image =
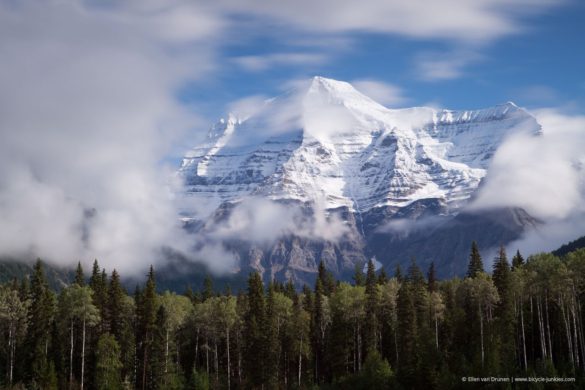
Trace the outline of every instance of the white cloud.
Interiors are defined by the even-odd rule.
[[[488,0],[465,1],[453,0],[438,0],[431,2],[421,0],[406,2],[399,0],[367,0],[359,2],[348,0],[325,0],[317,2],[308,0],[269,2],[258,0],[251,0],[244,2],[236,0],[217,1],[218,6],[235,13],[269,19],[302,30],[326,33],[340,33],[364,31],[400,35],[414,38],[478,43],[490,41],[512,33],[521,32],[523,18],[532,14],[544,11],[560,3],[555,0],[500,0],[496,1]]]
[[[98,258],[109,269],[115,267],[124,272],[141,272],[141,268],[160,259],[160,247],[168,245],[178,250],[189,250],[189,242],[177,221],[176,212],[167,188],[168,175],[161,163],[173,142],[198,119],[184,110],[174,98],[175,89],[186,80],[200,77],[207,71],[213,54],[206,40],[210,35],[220,33],[221,23],[199,6],[179,2],[159,9],[153,3],[120,3],[114,6],[95,7],[76,2],[42,1],[0,2],[0,232],[0,255],[41,256],[50,261],[66,264]],[[193,48],[198,49],[197,58],[190,53]]]
[[[323,54],[309,53],[271,53],[273,54],[261,55],[256,55],[242,56],[233,58],[233,62],[249,71],[258,72],[266,70],[275,67],[291,66],[293,67],[298,66],[315,65],[324,63],[327,59],[327,56]]]
[[[369,79],[353,80],[352,85],[367,96],[380,103],[387,106],[398,106],[403,104],[408,100],[404,95],[403,90],[398,86],[376,80]]]
[[[499,148],[489,169],[485,184],[479,193],[475,205],[485,207],[493,207],[508,205],[523,207],[533,216],[547,220],[565,218],[577,211],[585,211],[585,116],[567,116],[553,110],[546,109],[535,111],[537,119],[543,128],[543,136],[533,136],[521,134],[512,137]]]
[[[278,239],[293,234],[297,236],[309,239],[322,239],[333,242],[337,241],[349,231],[337,214],[326,212],[322,201],[313,205],[312,213],[308,214],[301,204],[284,204],[258,197],[249,197],[244,199],[235,206],[227,220],[221,223],[212,230],[209,235],[210,241],[214,242],[229,239],[242,239],[259,244],[270,245]]]
[[[543,135],[539,136],[518,135],[511,138],[500,147],[495,155],[485,182],[472,206],[476,208],[484,208],[514,206],[524,208],[528,213],[544,222],[544,225],[529,233],[525,238],[509,246],[514,248],[517,246],[528,253],[553,249],[584,234],[585,218],[585,116],[569,116],[552,109],[542,109],[533,111],[543,129]]]
[[[435,52],[423,53],[417,56],[415,60],[415,67],[414,71],[417,78],[427,81],[435,81],[450,80],[458,78],[464,75],[464,68],[474,62],[478,61],[481,57],[478,53],[467,51],[452,51],[454,52],[441,53]]]
[[[268,98],[263,95],[250,95],[230,103],[228,106],[228,112],[233,113],[237,118],[245,119],[260,112],[265,106]]]

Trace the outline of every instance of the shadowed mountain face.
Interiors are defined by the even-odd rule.
[[[506,137],[519,133],[539,135],[542,129],[533,116],[511,103],[475,111],[449,111],[422,107],[397,110],[385,108],[357,91],[348,83],[316,77],[305,85],[266,102],[246,116],[230,115],[212,127],[205,142],[192,149],[185,157],[177,175],[185,182],[184,191],[178,195],[185,205],[181,216],[200,246],[213,241],[234,258],[234,271],[259,270],[266,278],[293,279],[300,283],[312,280],[320,260],[339,277],[349,276],[357,265],[374,256],[389,270],[397,264],[406,265],[414,256],[422,267],[435,260],[440,277],[464,274],[471,240],[479,240],[480,249],[486,251],[519,238],[526,228],[534,227],[536,222],[521,209],[470,211],[466,208],[488,171],[491,159]]]

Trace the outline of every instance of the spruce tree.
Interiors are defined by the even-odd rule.
[[[512,260],[512,269],[515,269],[523,266],[525,262],[525,261],[519,250],[518,249],[515,255]]]
[[[394,276],[397,280],[401,282],[403,278],[402,271],[400,265],[401,264],[397,264],[395,268]]]
[[[266,317],[266,309],[262,279],[258,273],[254,272],[250,276],[248,280],[248,309],[245,314],[244,325],[244,336],[245,344],[244,348],[246,377],[248,382],[248,387],[260,387],[265,382],[266,376],[265,370],[266,364],[266,337],[265,333]]]
[[[156,316],[155,325],[153,331],[153,335],[151,351],[151,356],[149,360],[149,368],[151,380],[150,387],[154,389],[168,389],[170,382],[169,368],[165,353],[165,340],[168,329],[168,315],[163,305],[160,305],[157,311]]]
[[[207,274],[204,280],[204,285],[202,293],[202,299],[204,302],[210,298],[214,295],[213,286],[213,282],[209,274]]]
[[[484,272],[483,264],[476,241],[472,242],[470,257],[469,265],[468,266],[467,277],[473,278],[477,276],[479,273]]]
[[[380,272],[379,270],[377,282],[380,285],[384,285],[389,279],[384,267],[381,267]]]
[[[112,272],[108,292],[107,309],[107,313],[110,333],[114,336],[117,342],[120,343],[122,335],[121,333],[123,325],[123,301],[126,294],[121,284],[118,272],[114,269]]]
[[[331,272],[327,271],[323,262],[324,261],[320,261],[318,268],[318,278],[321,282],[326,296],[330,296],[334,292],[335,288],[335,281],[333,276]]]
[[[81,263],[82,262],[78,262],[77,269],[76,267],[76,272],[74,282],[75,283],[82,287],[85,286],[85,277]]]
[[[436,276],[435,265],[434,261],[430,264],[427,278],[428,282],[427,281],[429,293],[430,292],[435,292],[437,289],[437,283]]]
[[[397,305],[398,317],[398,348],[399,352],[398,357],[398,374],[403,385],[407,388],[414,388],[416,382],[418,358],[417,337],[417,329],[416,312],[411,282],[406,281],[401,284],[398,294]]]
[[[38,383],[49,383],[52,377],[51,370],[51,362],[48,353],[49,345],[51,340],[50,336],[51,326],[53,319],[55,307],[55,299],[53,294],[49,289],[45,276],[41,260],[37,259],[34,269],[31,283],[30,294],[31,305],[30,309],[29,326],[29,332],[27,336],[27,366],[25,370],[30,379]],[[54,364],[52,368],[54,372]]]
[[[151,265],[144,291],[140,292],[138,291],[136,303],[137,315],[137,332],[136,336],[137,350],[137,373],[136,384],[138,389],[148,389],[153,387],[153,374],[150,370],[151,366],[152,350],[157,312],[156,293],[156,286],[154,269]]]
[[[494,260],[492,280],[498,292],[500,299],[496,307],[495,312],[498,319],[497,324],[500,341],[501,357],[501,365],[503,369],[508,370],[513,366],[515,357],[514,330],[514,302],[511,270],[509,265],[504,246],[500,247],[498,258]],[[507,372],[512,374],[512,371]]]
[[[363,271],[363,264],[357,263],[356,262],[354,269],[354,273],[353,278],[355,287],[356,286],[364,286],[365,284],[365,277]]]

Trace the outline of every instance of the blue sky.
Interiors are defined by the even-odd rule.
[[[231,101],[250,95],[276,95],[290,80],[317,75],[350,81],[367,79],[392,86],[396,96],[386,102],[389,107],[400,107],[431,104],[442,107],[457,109],[486,107],[511,100],[524,107],[537,108],[554,106],[568,112],[581,113],[585,110],[585,49],[585,3],[577,1],[535,2],[511,13],[515,31],[501,33],[495,25],[493,36],[484,41],[480,39],[462,40],[455,37],[429,34],[414,38],[410,32],[353,31],[340,28],[337,32],[307,31],[294,26],[294,22],[278,26],[275,34],[267,19],[259,19],[234,29],[232,33],[236,36],[244,31],[245,38],[231,38],[229,34],[218,46],[220,66],[205,81],[185,86],[180,93],[181,98],[211,117],[221,115]],[[284,53],[292,56],[290,61],[276,57]],[[461,28],[461,34],[465,34],[465,28]],[[318,40],[326,41],[322,46]]]

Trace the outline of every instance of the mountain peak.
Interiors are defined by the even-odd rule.
[[[325,200],[325,209],[344,207],[362,212],[381,206],[403,207],[422,199],[438,199],[456,209],[465,204],[486,174],[491,158],[508,135],[520,130],[538,133],[540,126],[534,117],[511,102],[483,109],[458,111],[423,108],[390,110],[357,91],[350,83],[316,76],[290,92],[268,101],[256,113],[244,118],[230,117],[214,126],[205,144],[197,146],[185,158],[180,171],[187,183],[186,192],[223,201],[235,201],[250,195],[265,195],[272,199],[292,199],[300,201]]]

